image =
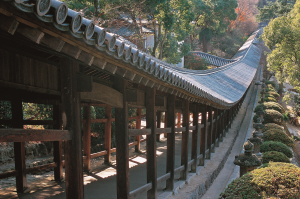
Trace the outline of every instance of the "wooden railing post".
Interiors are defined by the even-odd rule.
[[[156,118],[155,99],[155,95],[156,91],[154,88],[146,87],[146,128],[151,128],[151,134],[147,136],[146,144],[147,152],[147,183],[152,183],[152,189],[150,189],[147,193],[147,198],[150,199],[156,199],[157,197],[157,168],[156,163],[157,165],[156,158]]]
[[[54,141],[53,144],[53,149],[54,161],[57,165],[58,166],[54,168],[54,180],[57,181],[62,181],[63,179],[63,166],[62,159],[63,161],[62,154],[62,141]],[[61,115],[62,117],[61,110],[61,109],[59,105],[54,105],[53,110],[53,119],[57,121],[56,125],[54,125],[54,129],[62,129],[62,120]]]
[[[68,58],[61,58],[60,61],[61,92],[62,111],[63,119],[63,129],[72,132],[72,140],[65,141],[65,169],[66,191],[66,198],[69,199],[84,198],[83,189],[83,177],[82,144],[82,140],[80,114],[80,94],[77,90],[77,76],[76,74],[79,68],[78,63]]]
[[[191,159],[195,160],[194,161],[194,162],[191,166],[191,171],[192,173],[196,173],[198,158],[197,160],[198,155],[197,153],[198,137],[200,130],[198,123],[199,123],[199,108],[196,104],[193,110],[193,126],[196,126],[196,128],[197,129],[193,130],[192,137],[192,148]]]
[[[207,107],[206,105],[202,105],[201,108],[201,124],[205,125],[204,126],[201,130],[200,145],[200,154],[202,154],[203,158],[200,160],[199,165],[204,167],[205,153],[207,146],[206,147],[207,143]]]
[[[108,104],[105,108],[105,117],[107,120],[105,124],[105,149],[107,152],[107,154],[105,156],[105,163],[107,163],[107,164],[111,162],[111,119],[111,113],[112,107],[109,105]]]
[[[212,148],[211,146],[212,142],[213,126],[213,116],[212,111],[213,113],[213,108],[210,106],[209,105],[207,110],[208,114],[208,122],[210,122],[210,125],[208,127],[207,144],[207,148],[209,151],[209,152],[206,157],[206,159],[210,159],[211,158]]]
[[[138,118],[136,120],[136,129],[141,129],[141,108],[137,108],[137,114]],[[135,139],[137,142],[137,144],[135,146],[135,152],[140,152],[140,137],[142,136],[136,136]]]
[[[215,147],[217,147],[218,143],[217,145],[216,139],[217,139],[219,135],[218,134],[218,128],[219,130],[220,126],[219,127],[221,118],[220,116],[218,120],[218,113],[219,113],[218,109],[215,108],[214,110],[214,114],[213,117],[215,121],[213,132],[213,140],[212,138],[214,146],[212,149],[213,154],[215,151]]]
[[[156,113],[157,121],[157,128],[161,128],[161,118],[162,112],[161,111],[157,111]],[[160,134],[157,134],[156,137],[156,141],[159,142],[160,140]]]
[[[168,133],[167,136],[167,164],[166,172],[169,173],[170,173],[170,177],[166,182],[166,190],[171,191],[174,189],[174,179],[175,159],[175,118],[176,120],[175,111],[175,95],[169,94],[168,93],[167,102],[167,109],[165,121],[166,121],[166,127],[172,128],[171,129],[171,133]]]
[[[114,85],[116,90],[123,94],[123,108],[115,108],[115,130],[117,133],[115,134],[116,144],[116,160],[117,180],[117,199],[129,199],[129,157],[128,134],[128,102],[126,102],[126,89],[127,81],[118,77],[115,77],[115,83]]]
[[[85,160],[84,161],[84,171],[89,172],[91,168],[90,169],[91,155],[91,107],[89,106],[84,106],[83,109],[83,117],[86,122],[84,123],[83,132],[83,148],[84,156],[86,156]]]
[[[184,100],[183,103],[183,122],[182,126],[185,127],[186,130],[182,132],[182,136],[181,153],[181,165],[185,165],[183,166],[185,167],[183,171],[181,171],[181,178],[182,180],[186,180],[187,179],[188,169],[188,155],[189,129],[189,102],[188,100]]]
[[[16,177],[16,185],[17,193],[23,193],[27,192],[28,188],[27,185],[26,172],[25,151],[25,142],[14,142],[14,146],[15,166],[15,170],[19,171],[18,172],[18,175]],[[18,128],[23,129],[23,123],[22,125],[23,118],[22,99],[18,96],[16,96],[11,102],[12,118],[13,122],[12,127],[14,128]]]

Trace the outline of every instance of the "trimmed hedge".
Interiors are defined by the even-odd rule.
[[[290,160],[289,159],[284,153],[276,151],[268,151],[270,152],[263,153],[262,159],[262,163],[277,162],[283,162],[290,163]]]
[[[276,85],[274,82],[273,82],[268,80],[266,81],[265,82],[266,85],[272,85],[275,89]]]
[[[266,90],[266,92],[275,92],[277,91],[273,88],[271,88],[267,87]]]
[[[281,163],[271,162],[267,165],[265,164],[266,167],[254,170],[231,182],[228,186],[223,193],[220,194],[219,199],[253,199],[274,198],[272,197],[281,198],[300,198],[300,168],[292,164],[286,163]]]
[[[264,128],[262,130],[263,133],[270,129],[278,129],[282,130],[285,129],[281,126],[277,124],[273,123],[269,123],[265,124]]]
[[[270,129],[264,133],[262,139],[265,141],[263,142],[270,141],[280,142],[290,147],[294,147],[294,143],[293,139],[288,136],[283,130],[275,129]]]
[[[263,98],[263,101],[266,102],[277,102],[277,100],[272,96],[267,97]]]
[[[263,124],[271,123],[275,123],[279,124],[280,122],[277,121],[280,120],[282,121],[283,119],[283,115],[279,112],[275,110],[270,109],[266,109],[265,111]]]
[[[275,97],[273,98],[278,98],[281,96],[276,92],[275,92],[269,91],[271,92],[267,92],[266,95],[269,95]]]
[[[291,149],[284,144],[280,142],[268,141],[264,142],[261,146],[260,144],[260,152],[264,153],[267,152],[274,151],[281,152],[287,156],[288,158],[292,158],[293,157],[293,153],[292,153]]]
[[[284,109],[279,103],[275,102],[264,102],[256,106],[255,110],[254,111],[254,112],[258,112],[259,111],[262,106],[263,108],[263,110],[268,109],[272,109],[277,111],[281,113],[284,113],[285,111]]]

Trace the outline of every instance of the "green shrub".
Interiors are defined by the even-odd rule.
[[[270,85],[272,85],[275,89],[276,85],[274,82],[273,82],[268,80],[264,83],[269,86]]]
[[[263,153],[262,159],[262,163],[277,162],[283,162],[290,163],[290,160],[289,159],[284,153],[276,151],[271,151]]]
[[[277,92],[273,92],[272,91],[265,93],[276,98],[279,98],[280,96]]]
[[[293,157],[293,153],[292,153],[291,149],[284,144],[280,142],[268,141],[264,142],[261,146],[260,144],[260,152],[265,153],[265,152],[274,151],[281,152],[287,156],[288,158],[292,158]]]
[[[253,122],[258,123],[258,121],[259,115],[255,114],[253,118]]]
[[[281,126],[277,124],[273,123],[269,123],[265,124],[264,128],[262,130],[263,133],[270,129],[278,129],[282,130],[285,129]]]
[[[263,124],[271,123],[275,123],[280,124],[283,119],[283,115],[278,111],[270,109],[266,109],[265,111]]]
[[[275,92],[277,91],[273,88],[271,88],[267,87],[266,90],[266,92]]]
[[[274,97],[270,96],[268,97],[263,98],[263,101],[266,102],[277,102],[277,101]]]
[[[262,138],[265,142],[268,141],[273,141],[280,142],[288,146],[289,147],[294,147],[294,143],[293,139],[288,136],[283,130],[275,129],[270,129],[264,133]]]
[[[219,199],[257,199],[274,198],[272,197],[281,198],[295,198],[295,199],[300,197],[300,168],[292,164],[286,163],[281,163],[271,162],[268,164],[264,164],[265,167],[254,170],[231,182],[228,186],[222,194],[221,192]]]
[[[276,110],[281,113],[283,113],[285,110],[284,109],[279,103],[275,102],[264,102],[262,103],[257,106],[256,107],[254,111],[254,112],[258,112],[259,111],[262,106],[264,111],[266,109],[271,109]]]

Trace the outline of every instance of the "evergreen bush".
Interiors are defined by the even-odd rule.
[[[262,130],[263,133],[270,129],[278,129],[282,130],[285,129],[281,126],[277,124],[273,123],[269,123],[265,124],[264,128]]]
[[[262,106],[263,108],[263,110],[268,109],[272,109],[277,111],[281,113],[284,113],[285,110],[284,109],[279,103],[275,102],[264,102],[256,106],[255,110],[254,111],[254,112],[258,112],[259,111]]]
[[[266,102],[277,102],[277,100],[272,96],[267,97],[263,98],[263,101]]]
[[[289,147],[294,147],[294,143],[293,139],[288,136],[283,130],[275,129],[270,129],[264,133],[262,138],[265,142],[268,141],[273,141],[280,142],[288,146]]]
[[[267,152],[274,151],[281,152],[287,156],[288,158],[292,158],[293,157],[293,153],[292,153],[291,149],[284,144],[280,142],[268,141],[264,142],[261,146],[260,144],[260,152],[264,153]]]
[[[271,162],[268,164],[264,164],[261,169],[256,169],[231,182],[228,186],[222,194],[221,192],[219,199],[252,199],[275,198],[294,198],[292,199],[300,198],[300,168],[292,164],[279,162]]]
[[[275,89],[276,85],[274,82],[268,80],[264,82],[266,83],[265,84],[269,86],[270,85],[272,85]]]
[[[263,124],[271,123],[275,123],[280,124],[283,119],[283,115],[278,111],[270,109],[266,109],[265,111]]]
[[[289,159],[284,153],[276,151],[271,151],[263,153],[262,159],[262,163],[277,162],[283,162],[290,163],[290,160]]]
[[[266,95],[273,96],[274,98],[278,98],[281,96],[276,92],[269,91],[271,92],[267,92]]]

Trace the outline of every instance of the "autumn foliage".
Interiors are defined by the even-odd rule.
[[[208,69],[208,64],[205,59],[204,59],[197,55],[191,53],[189,54],[185,57],[185,65],[184,67],[188,69],[197,70],[204,70]]]

